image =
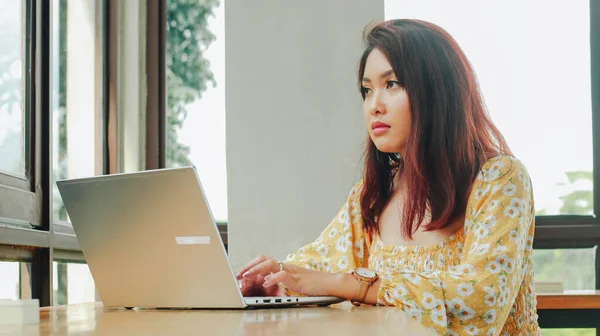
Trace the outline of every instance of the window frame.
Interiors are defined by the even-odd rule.
[[[22,0],[23,39],[22,44],[23,58],[22,79],[23,83],[22,106],[24,152],[23,158],[24,162],[24,176],[18,176],[5,172],[0,172],[0,203],[4,206],[0,207],[0,227],[36,228],[41,226],[42,216],[39,205],[41,204],[43,195],[41,191],[37,186],[40,180],[38,175],[39,167],[36,160],[35,139],[40,135],[36,126],[36,121],[39,117],[39,112],[36,105],[32,103],[36,95],[36,89],[35,64],[34,64],[36,48],[35,33],[35,23],[31,20],[35,15],[35,6],[32,0]]]

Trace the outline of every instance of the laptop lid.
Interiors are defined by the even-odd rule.
[[[221,239],[194,167],[172,169],[166,169],[57,181],[57,185],[62,197],[83,253],[105,307],[241,308],[246,306],[240,291]]]

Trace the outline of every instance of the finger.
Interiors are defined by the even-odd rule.
[[[238,281],[242,295],[245,297],[252,296],[262,296],[266,295],[266,289],[262,285],[264,282],[264,278],[261,276],[257,277],[250,279],[243,279]]]
[[[252,290],[252,289],[254,286],[253,282],[251,280],[245,279],[243,279],[238,281],[239,286],[243,296],[248,296]]]
[[[293,280],[293,276],[288,272],[284,270],[283,270],[266,277],[264,283],[263,282],[263,287],[269,287],[279,284],[277,283],[281,283],[284,285],[288,286]]]
[[[268,259],[269,258],[263,255],[259,255],[249,263],[236,274],[236,276],[238,279],[238,280],[242,278],[243,274],[247,272],[250,269],[261,263]]]
[[[246,272],[241,275],[245,278],[259,275],[263,275],[265,276],[274,273],[279,272],[279,263],[275,260],[271,258],[266,260],[253,267]]]

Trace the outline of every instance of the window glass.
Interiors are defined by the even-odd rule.
[[[562,282],[563,286],[565,290],[589,290],[595,288],[595,252],[596,248],[588,249],[562,249],[534,250],[533,254],[534,264],[534,274],[536,281],[555,282]]]
[[[167,88],[167,122],[166,163],[168,167],[195,165],[215,219],[222,222],[227,220],[227,195],[225,141],[225,105],[224,9],[224,0],[200,1],[167,0],[167,38],[166,42]]]
[[[527,166],[533,181],[537,213],[546,215],[569,214],[592,214],[592,184],[593,158],[592,153],[589,1],[521,1],[513,0],[498,2],[470,0],[461,1],[427,0],[418,1],[400,0],[385,0],[385,19],[415,18],[431,21],[447,30],[460,44],[476,71],[491,117],[504,135],[516,156]]]
[[[0,299],[19,299],[20,295],[19,262],[12,262],[0,261],[0,274],[3,276],[0,276]]]
[[[96,299],[96,291],[93,279],[87,265],[85,264],[72,263],[54,262],[53,266],[54,277],[53,281],[54,289],[54,305],[73,304],[100,301]]]
[[[0,0],[0,48],[0,158],[0,171],[19,176],[24,176],[25,169],[24,162],[25,153],[24,142],[24,132],[25,110],[23,104],[24,89],[25,85],[24,68],[25,61],[24,56],[24,37],[25,33],[23,15],[24,11],[23,2],[18,0]]]

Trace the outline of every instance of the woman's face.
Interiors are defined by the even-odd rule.
[[[366,61],[362,84],[365,97],[363,105],[364,116],[369,136],[379,151],[391,153],[399,153],[403,156],[410,129],[411,121],[409,99],[405,89],[399,85],[396,75],[384,54],[379,49],[373,49]]]

